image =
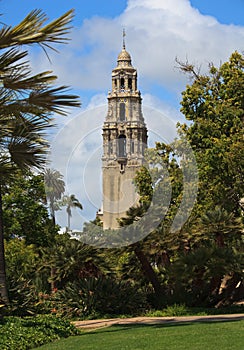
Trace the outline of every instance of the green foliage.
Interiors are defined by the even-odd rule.
[[[135,179],[136,190],[140,196],[140,202],[142,203],[146,202],[145,203],[151,202],[153,194],[153,188],[152,179],[148,169],[144,166],[142,167],[141,167],[140,171],[137,171]]]
[[[50,220],[46,206],[46,201],[43,175],[36,175],[30,174],[24,175],[20,174],[13,179],[8,186],[5,186],[3,197],[3,215],[5,226],[5,238],[9,239],[14,237],[25,238],[26,244],[34,244],[37,246],[46,246],[50,244],[57,233],[57,228],[53,227],[52,221]]]
[[[31,278],[35,270],[38,263],[38,258],[39,256],[36,249],[34,245],[27,245],[25,240],[16,238],[10,240],[6,242],[5,248],[7,271],[8,276],[12,276],[14,275],[18,277],[20,276],[24,276],[27,278]]]
[[[244,194],[243,180],[244,154],[243,140],[244,90],[244,56],[235,51],[231,56],[229,61],[224,63],[218,69],[210,64],[209,75],[195,75],[192,85],[188,85],[186,89],[183,93],[182,106],[182,111],[187,119],[193,122],[190,124],[183,124],[179,126],[179,130],[189,141],[195,153],[198,166],[200,182],[198,201],[201,206],[203,205],[212,208],[216,205],[220,205],[229,211],[239,212],[239,202]]]
[[[120,281],[106,277],[100,277],[98,278],[88,278],[80,279],[73,283],[68,283],[64,289],[56,294],[56,302],[55,307],[57,314],[68,317],[77,317],[81,318],[88,317],[100,317],[106,315],[116,315],[127,314],[131,315],[136,314],[140,314],[147,305],[145,294],[134,286],[128,282]]]
[[[52,246],[44,248],[42,251],[42,257],[39,263],[39,271],[50,271],[51,268],[55,271],[48,281],[56,283],[54,284],[60,289],[64,287],[67,282],[73,282],[77,279],[92,276],[99,276],[106,267],[103,259],[96,249],[81,242],[75,239],[71,239],[68,234],[58,235],[55,239]]]
[[[146,313],[146,316],[151,317],[163,317],[182,316],[186,316],[191,314],[190,311],[189,307],[185,307],[187,306],[183,304],[174,304],[167,306],[165,309],[161,310],[150,311]]]
[[[174,305],[167,306],[167,307],[164,311],[165,316],[182,316],[187,315],[188,311],[188,310],[184,304],[172,304]]]
[[[242,272],[241,255],[229,248],[219,248],[215,246],[204,247],[202,245],[201,247],[178,257],[169,269],[169,283],[174,291],[171,300],[184,302],[188,305],[192,306],[215,305],[223,298],[229,297],[229,303],[234,297],[236,292],[238,295],[238,285],[242,290]],[[233,287],[229,293],[231,295],[225,295],[225,289],[228,290],[225,279],[228,275],[229,283],[233,279]]]
[[[7,270],[7,283],[9,292],[10,304],[8,312],[14,315],[27,315],[33,313],[35,309],[35,305],[38,301],[38,296],[36,287],[34,283],[39,256],[34,245],[26,245],[26,241],[15,238],[5,243],[5,254]]]
[[[4,320],[0,321],[0,348],[3,350],[19,350],[19,349],[23,350],[32,349],[38,346],[63,338],[73,335],[79,334],[78,330],[72,325],[67,321],[51,316],[39,316],[37,317],[27,317],[23,318],[11,317],[5,317]]]
[[[234,305],[226,307],[218,308],[196,307],[191,307],[187,306],[184,304],[171,304],[173,305],[168,305],[167,307],[160,310],[150,310],[143,316],[148,317],[162,317],[185,316],[201,316],[216,315],[235,314],[239,314],[243,313],[244,309],[244,306],[240,305]]]

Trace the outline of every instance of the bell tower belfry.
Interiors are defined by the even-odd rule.
[[[137,71],[132,65],[130,54],[126,51],[125,42],[125,33],[123,30],[123,47],[117,58],[117,67],[112,70],[112,91],[108,93],[108,110],[103,127],[103,148],[102,165],[103,187],[103,209],[101,217],[104,229],[110,228],[115,229],[119,227],[117,219],[126,216],[126,211],[138,202],[138,197],[133,182],[136,172],[144,164],[144,151],[147,146],[147,131],[142,112],[142,100],[140,92],[137,87]]]

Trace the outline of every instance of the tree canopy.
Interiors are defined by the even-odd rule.
[[[201,75],[197,74],[193,66],[189,66],[188,72],[193,79],[192,84],[187,86],[183,93],[182,106],[181,110],[190,123],[186,123],[179,125],[179,130],[189,141],[195,154],[198,166],[199,178],[199,193],[198,200],[199,204],[205,205],[209,208],[219,205],[231,211],[240,212],[240,207],[239,203],[244,194],[244,180],[243,176],[244,160],[243,134],[244,112],[244,56],[235,51],[231,56],[229,61],[224,63],[218,68],[210,63],[208,75]],[[184,69],[186,66],[180,66]]]

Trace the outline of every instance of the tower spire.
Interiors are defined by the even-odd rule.
[[[125,37],[126,35],[125,28],[123,28],[123,49],[125,49],[126,48],[125,43]]]

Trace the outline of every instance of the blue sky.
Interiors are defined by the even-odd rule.
[[[39,8],[44,10],[51,19],[71,8],[76,9],[76,18],[74,23],[78,25],[81,23],[83,19],[96,15],[97,16],[103,16],[112,18],[118,15],[126,8],[127,0],[119,0],[115,1],[111,0],[93,0],[87,1],[69,0],[68,2],[65,0],[56,0],[52,1],[46,0],[20,0],[22,1],[14,0],[1,0],[1,12],[3,16],[4,23],[13,24],[22,19],[24,15],[34,8]],[[213,16],[218,19],[221,23],[243,25],[244,21],[243,17],[244,5],[244,0],[190,0],[191,4],[196,8],[199,9],[202,14]]]
[[[51,1],[47,0],[1,0],[0,10],[2,14],[2,22],[13,25],[17,23],[28,13],[35,8],[42,9],[50,19],[54,19],[71,8],[75,8],[75,17],[73,21],[74,28],[79,32],[79,28],[85,27],[87,23],[101,19],[105,19],[104,26],[106,28],[106,20],[115,21],[121,16],[126,9],[129,1],[125,0],[105,0],[101,1],[97,0],[84,1],[72,0],[67,1],[63,0],[55,0]],[[244,10],[244,0],[189,0],[176,0],[176,2],[188,2],[203,15],[208,16],[212,16],[221,24],[229,25],[244,26],[244,20],[243,16]],[[180,97],[179,93],[175,95],[175,88],[168,88],[167,83],[162,84],[149,73],[146,79],[142,79],[144,92],[149,92],[163,100],[168,101],[178,107]],[[78,87],[76,83],[72,84],[72,79],[68,82],[78,93],[81,97],[84,107],[88,105],[92,96],[98,92],[106,92],[109,88],[109,74],[107,74],[107,79],[106,84],[94,85],[90,84],[84,88]],[[85,44],[82,42],[82,52],[78,53],[87,57],[87,52],[92,51],[95,45],[99,46],[99,42],[93,41],[91,45],[88,37],[84,35]],[[109,47],[114,54],[114,58],[116,58],[116,51],[121,43],[121,38],[117,31],[114,35],[114,39],[118,41],[115,48]],[[41,52],[40,56],[43,63],[43,70],[49,65]],[[114,63],[111,59],[110,63],[107,59],[107,65],[112,68]],[[168,3],[170,0],[159,0],[158,3]],[[127,39],[129,44],[130,29],[128,27]],[[187,54],[187,59],[190,59],[190,50]],[[181,50],[179,50],[177,57],[180,56]],[[136,1],[138,7],[141,1]],[[130,51],[133,56],[133,46]],[[121,26],[123,26],[123,21],[120,20]],[[198,65],[204,62],[197,61]],[[59,73],[59,78],[63,75]],[[62,56],[62,47],[60,50]],[[185,59],[186,55],[181,57]],[[180,86],[184,88],[184,84]],[[168,40],[171,40],[169,35]],[[209,56],[208,60],[211,61]]]
[[[54,166],[64,174],[67,185],[67,192],[76,194],[84,206],[82,221],[92,219],[101,202],[101,165],[100,161],[102,150],[101,128],[106,114],[106,97],[111,85],[111,70],[116,66],[116,60],[122,44],[122,27],[126,28],[126,46],[132,57],[132,63],[137,68],[139,77],[139,87],[142,93],[145,118],[149,129],[150,145],[156,140],[170,141],[174,134],[173,129],[175,122],[185,120],[179,111],[181,94],[189,80],[176,68],[175,57],[201,66],[203,72],[207,71],[208,63],[212,62],[218,66],[221,62],[226,61],[234,50],[244,51],[244,0],[117,0],[92,0],[88,1],[68,0],[1,0],[0,5],[1,21],[7,24],[15,25],[34,8],[42,9],[50,19],[56,18],[71,8],[75,8],[74,28],[70,36],[71,40],[68,45],[59,47],[59,55],[50,51],[51,65],[41,49],[31,49],[31,64],[34,71],[52,70],[58,75],[60,84],[71,85],[72,91],[81,97],[82,107],[81,111],[72,111],[69,117],[58,119],[59,128],[53,142]],[[76,228],[80,225],[81,217],[74,213],[73,222]],[[59,213],[60,225],[65,225],[64,213]]]

